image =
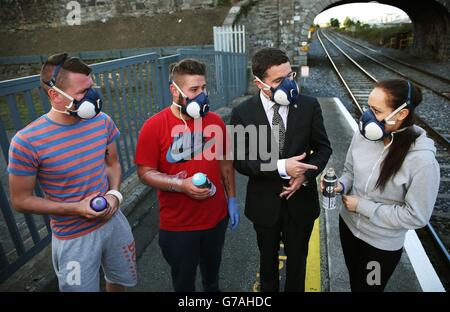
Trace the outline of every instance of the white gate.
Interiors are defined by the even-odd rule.
[[[236,26],[224,26],[218,27],[216,26],[213,28],[214,32],[214,47],[215,51],[229,52],[238,53],[245,53],[245,25],[238,25]]]

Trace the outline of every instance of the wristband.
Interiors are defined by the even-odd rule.
[[[112,195],[118,199],[119,203],[119,205],[122,204],[123,200],[123,196],[122,195],[119,191],[115,190],[110,190],[104,195]]]

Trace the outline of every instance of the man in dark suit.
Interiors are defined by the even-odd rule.
[[[287,267],[285,291],[304,291],[305,283],[306,260],[308,252],[308,244],[315,219],[320,215],[316,178],[324,168],[332,152],[323,123],[321,109],[316,99],[302,94],[298,94],[298,88],[294,80],[295,76],[287,56],[283,51],[275,48],[265,48],[255,53],[252,59],[252,70],[259,93],[233,109],[230,123],[235,126],[241,125],[247,129],[256,126],[258,139],[244,135],[237,139],[240,143],[235,144],[235,158],[234,165],[237,171],[249,177],[245,208],[245,215],[253,222],[260,254],[260,273],[261,291],[279,291],[279,268],[278,255],[281,240],[284,244],[284,249],[287,256]],[[256,159],[252,159],[251,147],[261,149],[261,137],[267,136],[268,145],[272,158],[268,160],[261,157],[261,153],[256,152]],[[264,166],[269,162],[276,163],[271,170]]]

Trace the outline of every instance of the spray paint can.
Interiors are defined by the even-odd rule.
[[[206,175],[200,172],[195,174],[194,174],[192,178],[192,181],[195,186],[199,188],[207,188],[211,190],[210,196],[212,196],[215,194],[216,190],[216,188],[214,184],[208,179]]]
[[[90,202],[90,206],[94,211],[98,212],[100,212],[102,211],[108,207],[108,203],[104,196],[99,196],[92,198]]]
[[[322,206],[324,209],[331,210],[336,208],[336,195],[335,188],[337,184],[337,177],[333,168],[328,168],[324,177],[324,188],[322,194]]]

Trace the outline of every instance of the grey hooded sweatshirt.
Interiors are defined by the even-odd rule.
[[[425,226],[431,217],[438,192],[440,180],[440,169],[435,157],[436,150],[433,140],[427,137],[425,131],[418,126],[414,126],[414,130],[421,134],[411,146],[399,171],[389,179],[383,191],[378,188],[374,188],[380,173],[381,165],[388,152],[389,145],[385,146],[382,141],[368,141],[357,130],[354,135],[346,157],[343,174],[339,180],[344,184],[346,194],[359,196],[360,200],[355,213],[349,211],[343,206],[340,212],[341,217],[355,236],[376,248],[384,250],[398,250],[403,247],[406,233],[409,229],[417,229]],[[395,133],[392,139],[395,140]]]

